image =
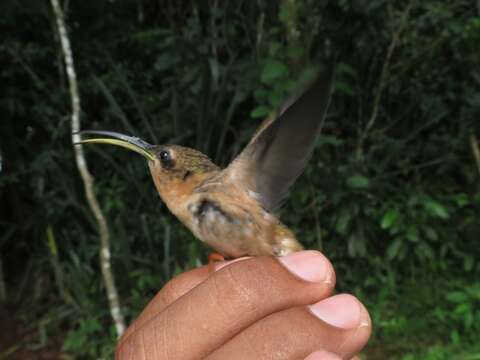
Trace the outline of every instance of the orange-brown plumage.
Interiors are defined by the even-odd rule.
[[[212,163],[208,158],[203,158],[203,162],[197,163],[190,162],[191,170],[186,170],[185,160],[192,155],[189,148],[162,146],[158,151],[169,151],[174,162],[178,159],[182,159],[181,169],[193,172],[184,179],[185,172],[166,171],[159,160],[149,162],[150,171],[159,195],[171,212],[201,240],[227,257],[251,256],[269,254],[281,255],[302,249],[301,245],[295,240],[293,233],[289,230],[273,215],[262,209],[258,202],[244,187],[240,186]]]

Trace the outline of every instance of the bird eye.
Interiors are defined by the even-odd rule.
[[[159,153],[159,157],[162,165],[164,168],[168,169],[173,167],[173,161],[171,156],[169,152],[164,150]]]

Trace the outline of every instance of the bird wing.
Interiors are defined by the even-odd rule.
[[[334,64],[328,64],[307,90],[288,102],[277,118],[266,119],[260,126],[247,146],[224,171],[230,179],[242,184],[249,190],[257,194],[261,205],[268,211],[274,210],[288,193],[289,188],[303,171],[311,154],[324,117],[327,111],[329,103]]]

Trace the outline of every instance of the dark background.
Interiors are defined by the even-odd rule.
[[[474,0],[422,1],[352,0],[215,1],[145,0],[103,1],[63,1],[79,82],[82,104],[82,127],[117,131],[137,135],[152,143],[176,143],[197,148],[223,166],[244,146],[259,123],[328,57],[337,58],[335,89],[326,123],[305,173],[298,181],[279,214],[307,248],[321,249],[335,264],[339,291],[352,292],[365,302],[373,317],[374,333],[365,355],[368,359],[480,359],[480,245],[480,160],[473,151],[480,138],[480,4]],[[96,224],[88,207],[73,156],[70,133],[70,99],[54,18],[48,1],[2,0],[0,4],[0,269],[0,358],[60,357],[60,352],[79,358],[109,357],[116,340],[98,262],[99,242]],[[86,147],[88,164],[95,179],[95,189],[112,233],[113,267],[124,313],[130,321],[170,276],[205,262],[208,251],[160,203],[142,157],[113,147]]]

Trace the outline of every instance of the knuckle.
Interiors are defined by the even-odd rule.
[[[181,297],[181,287],[182,282],[180,278],[173,278],[165,284],[161,291],[161,301],[166,305],[167,305],[171,303],[176,300],[180,295]]]
[[[256,312],[261,308],[261,304],[265,304],[265,297],[274,295],[275,289],[270,285],[274,281],[270,277],[272,276],[268,267],[262,259],[252,259],[228,265],[221,270],[213,277],[212,281],[213,291],[220,294],[224,302],[227,301],[228,307],[234,309],[252,313]],[[227,308],[226,304],[222,304],[222,308]]]
[[[233,298],[238,302],[243,309],[250,312],[255,312],[258,308],[258,304],[259,297],[254,282],[245,282],[245,275],[240,273],[233,268],[227,269],[225,273],[230,280],[231,287],[230,291]]]

